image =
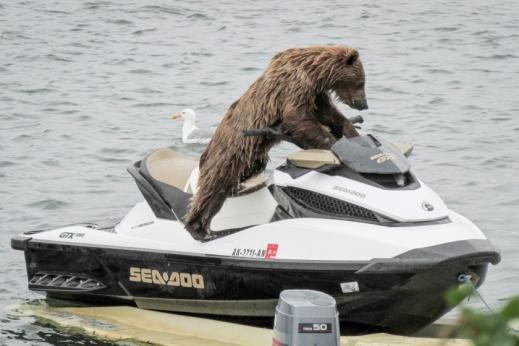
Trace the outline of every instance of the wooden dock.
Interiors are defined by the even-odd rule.
[[[140,309],[126,306],[94,307],[50,307],[43,301],[31,303],[10,307],[10,313],[33,317],[37,323],[49,325],[67,332],[78,333],[105,340],[114,341],[123,341],[160,345],[178,346],[182,345],[211,346],[229,346],[236,345],[259,346],[272,346],[272,330],[220,321]],[[407,346],[411,345],[430,346],[468,346],[473,344],[469,341],[458,339],[442,339],[426,337],[408,337],[380,333],[360,336],[341,336],[341,346]]]

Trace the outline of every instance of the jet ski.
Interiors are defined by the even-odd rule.
[[[368,329],[409,334],[428,325],[450,310],[444,299],[445,292],[462,284],[461,278],[469,278],[477,288],[484,282],[488,263],[497,264],[500,260],[500,253],[471,221],[447,207],[440,197],[413,173],[408,158],[413,147],[396,144],[377,135],[364,134],[357,137],[340,139],[328,150],[305,149],[292,154],[268,176],[258,175],[242,183],[238,193],[228,198],[211,223],[211,237],[202,242],[193,239],[184,226],[183,219],[197,185],[198,161],[169,148],[157,149],[127,168],[144,198],[115,224],[91,223],[74,224],[49,230],[28,231],[12,238],[12,248],[24,251],[29,289],[46,293],[47,297],[83,301],[124,302],[145,309],[228,317],[264,318],[273,316],[279,293],[286,289],[310,289],[324,292],[335,298],[341,321]],[[244,135],[265,136],[302,145],[278,128],[250,129]]]

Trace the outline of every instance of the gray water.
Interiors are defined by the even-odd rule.
[[[216,125],[229,105],[255,80],[275,53],[288,47],[321,44],[349,45],[358,48],[365,66],[370,109],[364,113],[364,130],[378,134],[415,140],[416,145],[412,160],[415,172],[445,199],[449,206],[473,220],[502,251],[503,263],[491,268],[481,292],[495,309],[511,296],[519,294],[519,177],[519,121],[515,114],[519,112],[519,3],[515,1],[488,1],[388,2],[296,1],[161,1],[92,1],[0,1],[0,276],[0,307],[40,297],[27,291],[23,255],[10,249],[10,238],[19,232],[80,221],[120,217],[141,196],[124,168],[154,148],[168,146],[198,155],[204,148],[181,145],[181,124],[167,119],[168,115],[189,106],[198,111],[200,126]],[[71,337],[1,312],[0,344],[68,344]],[[282,146],[271,151],[274,163],[294,147]],[[359,114],[340,105],[346,115]]]

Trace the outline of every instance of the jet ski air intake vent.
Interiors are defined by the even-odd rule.
[[[378,222],[377,218],[373,212],[367,209],[341,200],[321,194],[313,192],[308,190],[291,187],[287,187],[282,189],[286,194],[302,206],[314,212],[342,218],[350,218],[359,219],[372,222]]]
[[[101,289],[106,287],[104,284],[97,280],[85,277],[68,274],[44,273],[41,272],[34,275],[29,282],[29,288],[33,290],[55,291],[80,292],[89,292]]]

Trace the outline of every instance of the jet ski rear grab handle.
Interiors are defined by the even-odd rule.
[[[248,129],[243,131],[243,135],[247,137],[254,136],[263,136],[268,139],[274,139],[283,140],[291,143],[303,149],[308,149],[300,140],[296,139],[289,135],[283,132],[280,125],[270,127],[260,128],[254,129],[256,128]],[[361,124],[365,121],[361,115],[358,115],[347,119],[353,124]]]

